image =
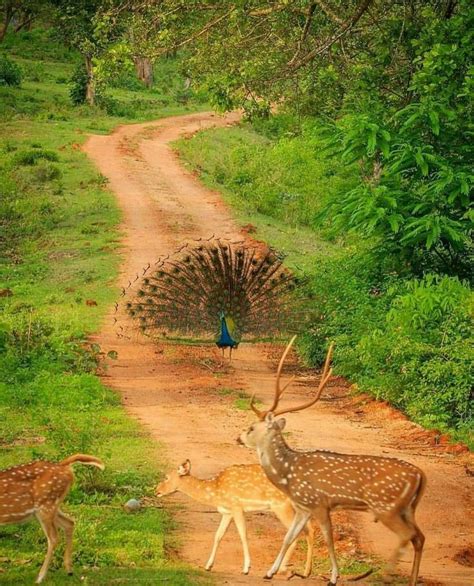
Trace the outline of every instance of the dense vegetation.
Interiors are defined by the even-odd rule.
[[[105,388],[95,373],[103,358],[99,347],[86,341],[115,299],[114,284],[119,261],[118,234],[119,214],[112,194],[105,189],[106,183],[79,149],[87,132],[106,132],[123,121],[152,119],[198,107],[188,94],[189,105],[177,102],[183,83],[173,59],[166,59],[155,67],[156,88],[145,91],[130,72],[125,72],[108,91],[109,102],[96,108],[74,107],[70,98],[71,78],[80,58],[56,39],[53,30],[35,29],[5,36],[0,59],[0,112],[2,117],[0,147],[0,282],[0,468],[37,458],[59,459],[76,452],[93,453],[108,463],[104,473],[77,466],[77,481],[68,498],[66,508],[77,521],[74,549],[75,578],[67,578],[57,554],[49,580],[50,584],[79,583],[103,584],[169,581],[174,584],[196,583],[197,577],[170,559],[172,521],[162,509],[148,508],[135,515],[127,515],[121,507],[129,498],[150,495],[164,463],[162,452],[124,412],[115,393]],[[37,523],[0,527],[1,549],[0,582],[8,584],[32,583],[45,553],[45,541]]]
[[[416,274],[391,251],[383,250],[383,243],[375,237],[368,239],[352,233],[334,234],[333,224],[326,211],[328,202],[357,184],[358,168],[342,163],[326,152],[326,134],[311,119],[298,131],[291,132],[291,117],[282,116],[232,129],[205,131],[188,140],[180,141],[177,146],[183,157],[212,187],[220,189],[239,213],[243,224],[251,224],[257,228],[256,237],[269,242],[288,255],[287,261],[309,276],[316,319],[300,341],[300,351],[309,363],[318,364],[323,359],[328,338],[336,341],[335,362],[337,372],[346,376],[361,389],[391,402],[406,411],[410,417],[428,427],[450,432],[472,444],[472,323],[473,297],[469,286],[463,279],[431,272],[421,275]]]
[[[300,350],[310,363],[319,363],[329,339],[336,340],[335,368],[360,387],[399,406],[417,421],[472,442],[473,394],[472,277],[473,271],[472,148],[472,67],[474,9],[468,0],[318,0],[314,2],[204,0],[145,2],[141,0],[6,0],[0,32],[0,115],[3,119],[0,152],[1,287],[0,292],[0,466],[35,457],[59,457],[81,449],[105,457],[110,466],[104,474],[82,471],[69,500],[78,524],[75,559],[78,566],[101,566],[99,572],[85,571],[97,584],[137,578],[187,583],[189,574],[167,562],[163,536],[170,521],[161,511],[148,509],[137,517],[123,515],[120,506],[127,497],[149,492],[157,470],[158,454],[140,430],[125,417],[114,394],[103,387],[94,373],[101,360],[100,349],[86,341],[114,296],[110,286],[117,271],[116,230],[119,216],[112,198],[79,148],[86,132],[106,132],[119,122],[149,119],[200,107],[206,95],[221,109],[243,107],[250,121],[234,129],[206,132],[181,144],[182,153],[207,181],[220,187],[245,220],[257,226],[259,235],[285,252],[310,278],[316,319],[300,341]],[[16,563],[6,563],[9,583],[25,583],[42,555],[36,526],[1,528],[2,556]],[[33,560],[26,571],[15,562]],[[60,571],[52,580],[63,583]]]
[[[309,361],[319,363],[329,338],[336,340],[336,369],[362,388],[399,406],[418,422],[473,441],[473,344],[472,323],[473,227],[472,188],[473,178],[472,113],[473,31],[474,11],[470,2],[401,0],[389,4],[367,0],[346,2],[328,1],[309,2],[207,3],[208,13],[182,15],[176,37],[188,40],[194,50],[190,60],[191,71],[204,82],[220,108],[243,107],[252,123],[237,130],[206,133],[180,146],[186,158],[213,182],[224,187],[230,198],[264,233],[268,233],[265,217],[272,216],[282,232],[274,231],[269,241],[291,251],[311,277],[317,317],[301,343],[301,350]],[[314,247],[307,243],[312,234]]]

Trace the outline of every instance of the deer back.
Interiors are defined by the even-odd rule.
[[[322,505],[329,508],[341,507],[357,509],[369,509],[380,514],[405,508],[416,498],[419,491],[424,487],[425,479],[423,472],[415,466],[399,459],[366,455],[353,455],[319,450],[315,451],[300,452],[290,449],[280,435],[280,441],[275,441],[270,444],[268,454],[269,458],[264,467],[271,481],[287,494],[293,502],[310,508]]]
[[[28,464],[24,464],[0,471],[0,524],[20,522],[29,518],[40,508],[45,512],[54,510],[67,494],[73,480],[73,475],[69,467],[65,467],[59,464],[41,461],[37,461]]]

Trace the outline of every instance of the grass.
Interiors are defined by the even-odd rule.
[[[267,122],[245,123],[229,128],[204,130],[192,137],[176,141],[175,147],[187,167],[198,174],[205,185],[220,192],[243,228],[254,238],[268,243],[286,256],[286,264],[304,276],[312,299],[312,321],[298,336],[298,352],[308,364],[322,364],[329,339],[335,341],[334,364],[335,372],[347,378],[361,389],[400,408],[412,419],[425,427],[449,434],[453,442],[462,441],[472,449],[474,445],[472,410],[468,407],[470,388],[470,360],[465,358],[470,348],[468,307],[458,318],[455,309],[434,309],[424,314],[424,321],[412,328],[394,330],[391,324],[402,300],[410,302],[409,286],[418,287],[416,277],[399,258],[383,249],[380,242],[354,234],[335,237],[325,202],[342,198],[355,182],[356,170],[329,155],[317,121],[307,121],[299,131],[289,131],[281,115]],[[424,286],[431,303],[442,294],[441,286]],[[403,354],[403,349],[415,347],[417,352]],[[458,319],[463,325],[458,328],[449,326]],[[448,294],[442,307],[450,307]],[[384,345],[390,334],[394,342]],[[454,347],[447,348],[445,337]],[[449,282],[453,289],[460,284]],[[405,320],[415,319],[413,313]],[[271,134],[280,125],[279,132]]]
[[[107,467],[103,473],[76,465],[76,480],[63,508],[77,520],[74,544],[75,577],[66,577],[58,551],[48,578],[50,584],[76,584],[151,583],[194,584],[201,581],[200,575],[174,559],[175,542],[173,521],[163,509],[150,507],[136,514],[126,514],[121,506],[129,499],[151,495],[165,464],[163,450],[125,413],[116,394],[103,385],[95,373],[102,360],[99,346],[89,343],[88,335],[96,330],[118,294],[115,283],[121,255],[120,212],[103,176],[95,169],[80,148],[89,133],[107,133],[119,123],[148,120],[204,108],[201,98],[190,96],[176,100],[181,83],[176,61],[168,60],[157,65],[157,89],[139,90],[128,75],[110,93],[120,117],[97,108],[71,106],[68,81],[79,57],[56,43],[46,31],[34,30],[30,33],[8,36],[3,46],[23,70],[23,82],[19,88],[0,87],[0,307],[0,468],[39,458],[57,460],[76,452],[88,452],[103,458]],[[0,527],[0,584],[23,584],[33,582],[46,551],[46,542],[38,523]]]
[[[180,155],[185,166],[199,172],[201,181],[210,188],[219,190],[227,204],[231,206],[234,215],[242,226],[249,228],[252,236],[259,240],[267,242],[287,256],[287,265],[301,269],[305,273],[312,272],[320,256],[335,257],[340,255],[345,251],[355,248],[355,244],[334,242],[317,233],[312,226],[293,221],[288,221],[260,211],[256,202],[240,189],[238,172],[246,173],[237,154],[244,144],[252,152],[254,148],[259,152],[269,146],[270,141],[244,123],[232,128],[204,130],[189,138],[180,139],[174,143],[174,147]],[[267,183],[274,183],[278,182],[278,177],[272,178],[273,169],[267,169]]]

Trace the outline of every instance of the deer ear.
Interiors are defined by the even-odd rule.
[[[286,419],[284,418],[279,418],[275,423],[276,425],[280,430],[281,431],[285,428],[286,424]]]
[[[189,474],[191,469],[191,463],[189,459],[188,459],[178,467],[178,475],[180,476],[184,476]]]

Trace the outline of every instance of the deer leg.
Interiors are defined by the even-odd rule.
[[[406,511],[402,512],[402,516],[407,523],[412,527],[415,533],[411,539],[414,550],[414,558],[410,580],[410,586],[416,586],[417,581],[425,539],[424,535],[416,523],[414,515],[414,509],[410,507]]]
[[[70,576],[72,573],[72,555],[73,541],[74,521],[66,515],[59,509],[55,520],[57,525],[62,528],[65,534],[66,545],[65,549],[64,558],[64,565],[67,572]]]
[[[397,513],[391,516],[379,516],[384,525],[398,535],[400,541],[398,546],[389,562],[387,569],[387,573],[394,573],[399,556],[401,550],[411,541],[413,545],[415,553],[409,585],[410,586],[416,586],[423,547],[425,537],[414,521],[414,519],[410,519],[410,513]]]
[[[319,523],[322,533],[327,545],[331,564],[331,577],[328,586],[336,586],[339,573],[335,552],[334,545],[332,524],[329,511],[327,510],[320,510],[315,515]]]
[[[223,514],[220,523],[215,535],[213,547],[209,558],[206,564],[205,569],[209,571],[213,566],[218,547],[220,542],[228,528],[232,520],[232,515],[228,514]]]
[[[37,578],[36,583],[41,583],[44,579],[48,570],[52,557],[58,541],[58,533],[54,521],[54,517],[49,513],[38,511],[36,515],[47,538],[48,547],[47,548],[47,552],[43,563]]]
[[[274,563],[265,576],[266,579],[271,579],[278,571],[281,565],[285,555],[288,549],[297,538],[307,523],[312,513],[298,509],[297,509],[292,523],[286,534],[282,547]]]
[[[313,555],[314,548],[315,530],[314,525],[310,519],[307,524],[306,528],[307,536],[306,534],[307,548],[307,555],[304,573],[304,577],[308,577],[311,573],[312,569]]]
[[[291,525],[295,514],[293,507],[289,503],[285,503],[283,506],[272,509],[274,513],[283,525],[288,529]],[[290,545],[283,559],[280,567],[278,572],[286,572],[288,564],[297,545],[297,539]]]
[[[250,555],[248,545],[246,527],[245,519],[244,514],[242,510],[234,511],[233,517],[241,540],[243,548],[244,556],[244,560],[243,573],[248,575],[250,567]]]

